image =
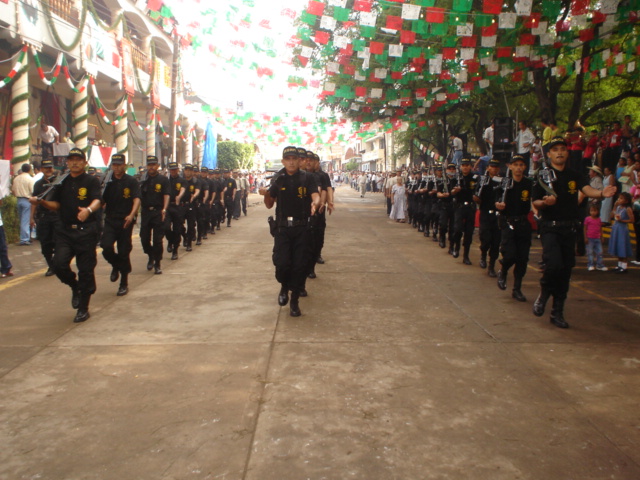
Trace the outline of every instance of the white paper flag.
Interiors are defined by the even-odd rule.
[[[376,68],[374,72],[375,77],[379,79],[385,79],[387,76],[387,69],[383,68]]]
[[[586,15],[577,15],[572,17],[571,16],[571,21],[570,23],[572,27],[583,28],[587,27],[587,19]]]
[[[436,95],[436,100],[439,101],[445,101],[446,99],[446,93],[440,93]]]
[[[540,44],[541,46],[545,46],[552,45],[554,42],[554,37],[552,34],[546,33],[542,35],[540,35]]]
[[[426,108],[420,107],[418,108],[417,109],[417,113],[420,115],[422,115],[426,113]]]
[[[372,88],[371,90],[370,97],[373,98],[381,98],[382,96],[383,89],[379,88]]]
[[[464,24],[466,25],[458,25],[457,28],[457,35],[460,36],[472,36],[473,34],[473,24],[469,23]]]
[[[347,48],[347,46],[351,43],[349,38],[345,36],[340,36],[336,35],[333,39],[334,45],[335,47],[340,48]]]
[[[611,14],[611,15],[616,13],[618,8],[619,0],[602,0],[601,3],[601,13],[609,15]]]
[[[365,47],[362,51],[358,51],[357,54],[357,58],[363,59],[367,58],[366,59],[370,58],[370,52],[369,47]]]
[[[532,0],[517,0],[516,5],[516,11],[517,15],[522,16],[530,16],[532,7]]]
[[[515,13],[508,13],[504,12],[499,14],[499,28],[504,29],[510,29],[515,28],[517,16]]]
[[[458,83],[466,83],[468,80],[468,74],[467,70],[463,70],[456,74],[456,79]]]
[[[574,63],[574,69],[576,74],[582,73],[581,72],[581,62],[580,60],[576,60]]]
[[[627,66],[627,70],[629,73],[635,71],[636,66],[636,62],[634,61],[630,62],[629,63]]]
[[[335,90],[336,84],[332,82],[325,82],[324,86],[324,90],[328,92],[334,92]]]
[[[624,57],[623,53],[620,53],[615,56],[615,63],[618,64],[622,63],[624,61]]]
[[[327,65],[327,71],[330,72],[335,73],[339,73],[340,71],[340,64],[337,62],[328,62]]]
[[[548,28],[548,22],[544,21],[545,22],[539,22],[535,28],[532,28],[532,34],[535,35],[542,35],[546,33]]]
[[[475,54],[475,48],[461,48],[460,51],[460,59],[463,60],[471,60],[474,58]]]
[[[393,45],[389,45],[389,56],[394,57],[402,57],[403,53],[403,45],[399,45],[391,44]]]
[[[333,31],[335,28],[337,24],[337,22],[334,18],[329,16],[324,15],[321,17],[320,28]]]
[[[489,87],[490,83],[491,82],[487,79],[483,79],[479,81],[478,84],[480,88],[485,88]]]
[[[419,19],[420,15],[420,6],[416,5],[408,4],[402,4],[402,10],[401,17],[406,20],[415,20]]]
[[[486,36],[481,37],[481,46],[486,48],[487,47],[492,48],[496,46],[497,36],[498,35],[493,35],[495,36]]]
[[[329,5],[334,6],[345,8],[346,4],[346,0],[329,0],[328,3]]]
[[[310,47],[304,46],[301,48],[301,52],[300,54],[301,56],[306,58],[310,58],[313,52],[313,49]]]
[[[529,57],[530,53],[531,53],[531,49],[529,45],[525,45],[523,46],[517,46],[516,49],[516,57]]]
[[[361,12],[360,15],[360,25],[367,26],[376,26],[377,14],[376,12]]]
[[[366,77],[363,75],[359,73],[356,73],[354,77],[356,81],[366,81]]]
[[[601,78],[605,78],[607,75],[607,70],[606,68],[602,68],[601,70],[600,68],[600,76]]]

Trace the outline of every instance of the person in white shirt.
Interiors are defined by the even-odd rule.
[[[531,147],[534,142],[536,137],[528,127],[524,121],[519,121],[519,129],[518,133],[515,138],[514,143],[516,146],[516,153],[524,158],[526,166],[525,172],[529,172],[530,165]]]
[[[358,181],[358,184],[361,195],[361,198],[363,198],[366,192],[367,179],[367,175],[363,172]]]
[[[31,173],[31,165],[25,162],[21,167],[21,173],[13,178],[12,189],[12,193],[17,199],[17,214],[19,219],[20,231],[20,245],[31,245],[30,230],[30,215],[31,207],[29,200],[33,193],[34,182]]]
[[[490,125],[486,128],[483,134],[483,139],[487,146],[487,154],[490,158],[492,156],[494,140],[494,121],[492,121]]]
[[[453,150],[453,155],[452,162],[458,166],[459,166],[461,160],[463,156],[463,143],[461,139],[454,134],[450,134],[450,144]]]
[[[40,144],[42,148],[42,160],[46,160],[50,159],[53,160],[53,147],[54,141],[56,144],[60,143],[60,136],[56,129],[52,126],[48,125],[44,119],[41,122],[41,128],[39,129],[38,138],[40,140]]]

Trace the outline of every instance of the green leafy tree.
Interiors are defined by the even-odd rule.
[[[254,145],[240,143],[233,141],[224,141],[218,143],[218,167],[226,169],[251,169],[253,165],[253,160],[255,153]]]

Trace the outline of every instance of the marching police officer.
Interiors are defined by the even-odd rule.
[[[324,243],[326,228],[326,212],[332,213],[334,209],[334,204],[333,189],[329,175],[320,168],[320,157],[316,154],[312,152],[306,152],[311,158],[309,166],[316,176],[316,180],[320,187],[320,207],[316,215],[317,218],[315,226],[317,238],[316,239],[316,250],[313,256],[313,262],[320,264],[324,264],[324,260],[321,256]]]
[[[30,200],[31,204],[31,227],[36,226],[37,237],[41,245],[41,251],[48,265],[48,269],[44,276],[51,276],[55,274],[53,268],[52,260],[55,252],[55,233],[60,224],[59,213],[48,209],[36,204],[36,197],[44,192],[51,184],[57,178],[54,174],[54,168],[52,160],[43,160],[41,164],[41,170],[44,176],[34,184],[33,196]]]
[[[148,257],[147,270],[154,270],[154,274],[162,274],[161,263],[163,252],[164,223],[170,199],[170,184],[168,178],[159,174],[159,164],[157,156],[151,155],[147,157],[147,178],[142,181],[140,186],[141,202],[141,216],[140,237],[143,250]]]
[[[487,255],[489,260],[487,274],[494,279],[497,275],[495,271],[495,265],[499,255],[501,236],[501,231],[498,225],[498,219],[496,205],[496,198],[494,189],[498,186],[495,181],[500,169],[500,162],[496,159],[491,159],[486,170],[484,183],[479,182],[476,194],[479,202],[480,217],[479,220],[480,229],[479,234],[481,255],[480,264],[481,269],[487,268]]]
[[[235,180],[231,176],[231,172],[228,168],[224,171],[223,204],[226,209],[227,227],[231,227],[231,221],[234,215],[235,201],[236,196],[237,192],[237,184]]]
[[[184,179],[185,193],[181,200],[186,222],[186,231],[183,227],[184,240],[183,244],[188,252],[192,251],[192,243],[196,237],[197,211],[196,205],[198,196],[200,192],[200,182],[194,175],[194,166],[187,163],[184,167]]]
[[[196,224],[197,228],[197,234],[196,245],[198,246],[202,244],[202,240],[207,238],[209,219],[208,204],[210,184],[207,177],[208,168],[203,166],[197,179],[199,184],[199,193],[196,199],[196,214],[197,220]],[[194,173],[196,172],[198,167],[194,167]]]
[[[181,204],[182,199],[186,192],[185,183],[185,179],[179,175],[179,166],[177,162],[170,162],[168,165],[170,189],[170,201],[165,222],[165,233],[167,240],[167,251],[172,253],[171,260],[177,260],[184,221],[184,209]]]
[[[533,315],[542,316],[548,299],[553,295],[553,303],[550,320],[552,324],[560,328],[568,328],[568,324],[564,318],[564,305],[568,292],[572,269],[575,264],[575,244],[578,225],[578,198],[579,192],[590,198],[600,199],[612,197],[616,191],[616,187],[612,185],[606,187],[601,191],[589,186],[582,174],[567,168],[568,152],[566,141],[561,137],[555,137],[547,144],[550,169],[538,171],[538,181],[534,185],[532,197],[534,206],[541,216],[540,229],[543,251],[544,272],[540,281],[541,291],[533,306]]]
[[[104,186],[103,198],[105,214],[105,222],[101,242],[104,259],[113,266],[110,278],[111,282],[116,282],[120,277],[120,284],[116,296],[125,296],[128,292],[128,276],[132,269],[130,259],[130,253],[132,249],[132,233],[135,220],[140,204],[139,183],[131,176],[126,173],[126,159],[124,154],[114,154],[111,159],[111,168],[113,173],[110,180]],[[117,253],[114,247],[117,243]]]
[[[454,212],[452,190],[457,186],[457,181],[455,177],[456,169],[456,165],[451,163],[446,166],[446,172],[443,176],[442,182],[438,183],[438,188],[437,195],[440,214],[439,223],[439,245],[442,249],[446,247],[447,233],[449,234],[450,247],[448,253],[452,255],[454,251],[453,238],[453,232]]]
[[[458,258],[462,239],[464,248],[463,257],[463,263],[466,265],[472,265],[469,256],[475,225],[476,209],[476,205],[474,197],[477,177],[472,171],[471,159],[462,159],[460,163],[460,168],[461,174],[459,178],[459,183],[452,191],[454,198],[455,209],[454,218],[454,231],[453,240],[454,246],[453,257]]]
[[[212,222],[213,220],[212,230],[220,230],[220,225],[224,218],[224,213],[225,211],[223,201],[223,195],[224,185],[221,176],[221,172],[218,168],[213,171],[213,181],[215,185],[215,195],[212,199],[212,205],[213,209],[212,214]]]
[[[317,184],[313,176],[300,170],[300,158],[296,147],[290,146],[283,149],[283,158],[284,172],[277,175],[269,188],[260,188],[259,193],[264,196],[264,202],[267,208],[272,208],[276,203],[276,213],[274,237],[273,262],[275,266],[276,278],[281,285],[278,301],[279,305],[284,306],[289,302],[289,292],[291,290],[290,315],[296,317],[301,315],[299,304],[299,296],[308,272],[309,258],[309,236],[308,221],[319,206],[320,200]]]
[[[67,159],[69,175],[51,194],[51,200],[41,200],[36,203],[50,210],[59,210],[61,224],[56,236],[55,255],[53,259],[53,267],[58,278],[72,289],[72,307],[77,310],[74,323],[84,322],[90,317],[89,310],[90,299],[96,288],[94,269],[97,263],[96,246],[99,238],[95,213],[101,206],[100,180],[85,173],[87,162],[85,153],[80,149],[74,148],[69,151]],[[69,266],[74,256],[78,270],[77,278]]]
[[[435,243],[439,241],[439,223],[441,210],[439,200],[437,196],[439,187],[444,180],[443,175],[443,169],[442,165],[437,165],[434,170],[434,176],[433,181],[428,184],[428,193],[431,198],[431,215],[429,222],[432,227],[432,239]]]
[[[524,175],[526,166],[525,159],[519,155],[515,155],[508,161],[512,180],[502,186],[498,191],[498,200],[494,206],[500,211],[499,222],[501,229],[501,241],[502,265],[498,275],[497,285],[502,290],[506,290],[507,275],[510,268],[514,265],[514,283],[512,293],[512,298],[525,303],[526,299],[521,290],[522,280],[526,273],[531,243],[531,237],[532,231],[528,216],[531,209],[531,195],[533,187],[533,181]]]

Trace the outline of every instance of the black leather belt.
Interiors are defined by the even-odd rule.
[[[293,217],[287,217],[284,219],[278,219],[277,222],[277,226],[280,227],[288,227],[305,226],[309,223],[307,219],[297,219]]]
[[[579,224],[577,220],[558,220],[554,221],[544,220],[542,221],[541,222],[541,226],[548,227],[575,227]]]
[[[90,222],[92,223],[84,224],[66,224],[63,226],[67,229],[72,230],[77,230],[81,231],[86,230],[91,226],[92,226],[96,223],[94,222]]]
[[[151,206],[153,207],[144,207],[145,210],[152,211],[160,210],[163,208],[159,207]]]

